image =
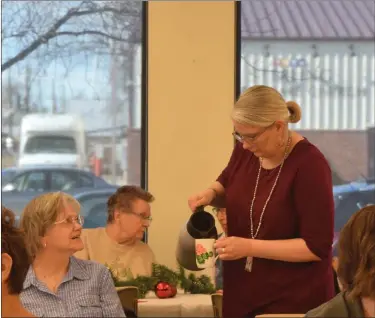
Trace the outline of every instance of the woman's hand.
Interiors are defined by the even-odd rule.
[[[201,206],[205,206],[210,204],[216,196],[216,192],[212,189],[207,189],[205,190],[192,196],[188,199],[188,204],[193,213],[194,212],[196,211],[197,207]]]
[[[224,237],[217,240],[214,245],[216,252],[220,259],[225,260],[235,260],[247,257],[247,256],[251,256],[251,240],[249,239],[238,237],[233,236],[229,237]]]

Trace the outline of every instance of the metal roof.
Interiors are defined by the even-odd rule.
[[[270,40],[268,39],[283,40],[295,39],[304,40],[375,40],[375,0],[241,0],[241,18],[242,38],[247,39]]]

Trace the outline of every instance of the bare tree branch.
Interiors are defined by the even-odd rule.
[[[38,34],[31,22],[32,14],[29,12],[28,30],[23,29],[17,33],[11,33],[6,37],[10,37],[18,34],[20,38],[24,37],[27,33],[31,32],[37,35],[36,39],[26,45],[26,47],[2,64],[2,72],[8,69],[15,64],[23,60],[43,45],[48,44],[53,39],[59,36],[67,35],[75,36],[90,35],[99,36],[116,41],[128,41],[128,37],[122,37],[117,34],[111,34],[103,32],[99,30],[92,30],[86,29],[83,31],[58,31],[62,26],[66,25],[73,18],[84,17],[88,17],[96,15],[100,16],[106,13],[117,15],[117,19],[124,17],[138,17],[137,13],[132,11],[126,6],[118,6],[111,7],[109,2],[103,6],[100,6],[92,1],[82,1],[78,7],[68,9],[66,13],[56,21],[52,25],[47,31],[41,34]],[[81,10],[84,5],[89,6],[88,9]],[[102,24],[107,24],[103,18]]]
[[[99,31],[89,30],[86,30],[78,32],[68,31],[56,32],[54,36],[54,37],[61,36],[76,36],[91,35],[95,35],[103,37],[117,41],[125,41],[129,42],[130,41],[126,38],[119,37],[106,33]]]

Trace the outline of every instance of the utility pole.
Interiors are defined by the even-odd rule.
[[[37,108],[38,112],[43,112],[43,104],[44,106],[43,99],[43,95],[42,80],[40,76],[39,75],[37,83],[38,87],[38,97]]]
[[[56,90],[56,84],[55,79],[54,77],[52,84],[52,112],[53,114],[57,113],[57,107]]]
[[[111,148],[112,152],[111,159],[111,164],[112,184],[116,184],[117,171],[116,166],[116,142],[117,110],[117,70],[115,42],[111,40],[111,56],[110,54],[111,62],[110,78],[111,84],[111,97],[110,101],[111,103],[110,108],[112,119],[112,129]]]
[[[60,107],[60,111],[61,113],[65,113],[66,111],[66,91],[64,83],[63,85],[62,83],[60,87],[61,89],[61,96]]]
[[[31,81],[31,69],[30,65],[27,65],[26,67],[25,80],[25,91],[24,102],[25,112],[28,113],[30,112],[30,99]]]
[[[8,85],[7,89],[8,99],[8,109],[10,110],[10,114],[8,117],[8,132],[10,136],[13,136],[14,115],[15,111],[15,106],[16,106],[14,102],[15,93],[17,93],[14,88],[13,86],[10,69],[8,75]]]

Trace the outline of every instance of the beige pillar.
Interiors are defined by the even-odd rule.
[[[157,261],[171,267],[176,266],[175,253],[176,243],[179,231],[190,216],[190,212],[187,203],[188,196],[208,186],[217,177],[228,161],[233,145],[230,111],[235,100],[236,38],[236,1],[148,1],[148,81],[148,173],[147,177],[148,189],[157,198],[153,204],[153,223],[149,230],[148,241],[156,255]]]

